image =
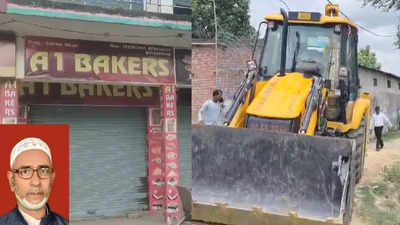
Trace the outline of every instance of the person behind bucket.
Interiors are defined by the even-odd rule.
[[[30,137],[22,140],[13,147],[10,157],[10,169],[7,173],[7,176],[11,191],[14,192],[17,202],[17,207],[0,218],[0,225],[65,225],[70,223],[65,219],[51,211],[47,203],[55,178],[55,172],[53,168],[51,152],[47,144],[39,138]]]
[[[198,120],[200,124],[209,125],[215,125],[213,126],[221,125],[220,121],[221,113],[222,113],[223,97],[222,98],[223,93],[221,90],[217,89],[213,91],[212,95],[212,99],[208,100],[203,104],[198,113]]]
[[[374,128],[374,130],[376,138],[376,150],[378,151],[383,148],[384,144],[382,138],[382,132],[384,125],[385,121],[391,128],[392,126],[392,124],[391,123],[384,113],[380,112],[380,108],[381,107],[377,106],[375,108],[375,113],[372,115],[371,120],[371,129]]]

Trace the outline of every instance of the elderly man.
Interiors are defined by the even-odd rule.
[[[47,144],[39,138],[25,138],[15,145],[11,152],[10,161],[10,169],[7,173],[11,191],[15,194],[17,202],[17,207],[5,215],[0,218],[0,225],[62,225],[69,224],[67,220],[52,212],[47,204],[46,204],[50,194],[55,177],[55,172],[52,166],[52,159],[51,152]]]

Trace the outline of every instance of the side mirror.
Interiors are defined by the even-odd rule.
[[[249,60],[248,62],[247,60],[247,65],[248,71],[255,71],[257,67],[256,62],[255,60]]]

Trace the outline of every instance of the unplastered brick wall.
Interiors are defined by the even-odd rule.
[[[222,90],[224,93],[224,97],[227,101],[231,99],[236,89],[245,75],[246,67],[246,63],[251,57],[252,50],[251,45],[247,40],[240,43],[236,43],[235,46],[231,46],[222,44],[218,46],[218,58],[216,59],[215,54],[216,50],[214,44],[197,43],[193,40],[192,51],[192,71],[193,75],[192,84],[192,122],[197,123],[197,117],[198,111],[203,103],[207,100],[211,98],[213,90],[217,88]],[[216,74],[216,61],[218,65],[218,70]]]
[[[216,88],[216,74],[215,70],[216,66],[215,53],[215,46],[202,44],[203,45],[197,45],[193,44],[192,47],[192,122],[195,123],[197,122],[197,113],[202,104],[212,95],[212,91]]]

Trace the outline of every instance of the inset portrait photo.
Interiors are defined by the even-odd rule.
[[[0,215],[0,225],[29,224],[27,225],[37,224],[60,225],[69,224],[69,125],[60,124],[31,125],[0,125],[0,190],[1,194]]]

